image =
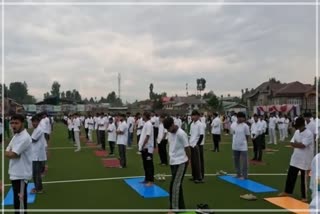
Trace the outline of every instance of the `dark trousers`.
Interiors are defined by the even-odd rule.
[[[307,185],[308,174],[306,170],[303,170],[293,166],[290,166],[288,171],[285,188],[285,192],[289,194],[292,194],[294,190],[295,185],[299,171],[301,172],[301,182],[300,184],[301,196],[303,199],[307,199],[307,189],[306,185]]]
[[[168,141],[164,139],[165,140],[162,140],[158,146],[158,150],[160,158],[161,164],[166,164],[167,166],[168,162],[167,153],[167,148],[166,150],[167,143]]]
[[[213,151],[215,152],[219,152],[219,146],[221,139],[221,135],[213,134],[212,135],[214,147]]]
[[[200,162],[200,167],[202,179],[204,179],[204,149],[203,145],[199,145]]]
[[[90,129],[86,128],[85,127],[86,139],[89,140],[88,132],[89,130]]]
[[[153,158],[153,154],[148,152],[148,150],[147,149],[143,149],[141,153],[143,163],[143,167],[145,172],[145,182],[154,182],[154,169]]]
[[[43,189],[42,180],[41,174],[43,173],[43,161],[33,161],[33,180],[35,185],[35,189],[38,191],[41,191]]]
[[[46,165],[46,161],[41,161],[41,173],[44,173],[45,171]]]
[[[140,139],[140,135],[137,135],[137,144],[139,144]]]
[[[75,142],[74,129],[71,130],[72,138],[73,142]]]
[[[97,144],[101,144],[100,140],[99,131],[100,130],[96,130],[96,132]]]
[[[159,128],[154,127],[154,148],[157,148],[157,140],[159,129]]]
[[[182,185],[185,173],[187,169],[188,163],[188,162],[185,163],[177,165],[171,165],[171,173],[172,175],[170,185],[170,209],[185,209],[185,205],[184,201]]]
[[[266,148],[266,142],[265,138],[266,134],[264,132],[261,136],[262,148],[262,150],[265,150]]]
[[[13,190],[14,204],[15,214],[26,213],[28,212],[24,211],[26,212],[20,212],[19,209],[27,209],[27,186],[28,184],[23,180],[13,180],[11,181]],[[21,195],[23,195],[23,201],[20,201],[19,193]]]
[[[193,149],[191,146],[191,162],[192,176],[194,180],[202,180],[201,166],[200,159],[200,154],[199,147],[197,144]]]
[[[105,131],[103,130],[99,130],[99,135],[101,146],[102,149],[105,150],[105,140],[106,142],[105,135]]]
[[[71,140],[72,140],[72,130],[69,130],[68,128],[68,139]]]
[[[111,141],[109,141],[110,153],[110,154],[114,154],[115,142]]]
[[[259,136],[254,139],[253,140],[253,144],[254,156],[253,160],[262,161],[263,145],[262,140],[262,136]]]
[[[126,167],[126,146],[124,145],[118,145],[118,148],[120,160],[120,164],[122,167]]]

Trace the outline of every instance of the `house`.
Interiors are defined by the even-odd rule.
[[[1,113],[0,111],[1,115],[3,110],[4,110],[4,115],[11,115],[17,113],[22,113],[24,112],[24,108],[23,105],[20,104],[13,99],[9,98],[4,98],[4,106],[2,106],[2,102],[0,103],[1,109]]]
[[[248,107],[249,113],[253,113],[255,106],[270,106],[293,105],[297,106],[301,112],[311,111],[309,112],[315,113],[316,109],[316,91],[315,86],[309,84],[305,84],[297,81],[289,83],[282,83],[274,78],[268,80],[270,81],[265,82],[260,85],[255,89],[247,90],[242,90],[242,98]]]
[[[171,97],[170,101],[164,102],[163,105],[164,106],[163,109],[164,110],[171,113],[172,112],[177,112],[180,114],[192,114],[190,113],[194,110],[200,110],[206,107],[207,105],[206,101],[205,101],[199,97],[195,96],[189,96],[185,97],[175,96],[176,97]]]

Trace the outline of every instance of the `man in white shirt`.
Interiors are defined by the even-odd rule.
[[[108,129],[107,127],[108,135],[108,140],[110,149],[110,153],[109,156],[114,156],[114,152],[115,144],[117,140],[117,135],[116,131],[117,131],[115,124],[112,117],[110,117],[109,122]]]
[[[175,118],[174,119],[175,125],[177,125],[180,129],[182,126],[182,121],[179,115],[177,114]]]
[[[221,122],[220,118],[219,118],[217,113],[213,113],[213,119],[211,125],[211,130],[213,141],[214,146],[213,151],[214,152],[220,152],[219,145],[221,141],[221,131],[222,127],[221,126]]]
[[[169,134],[168,135],[169,149],[170,165],[171,171],[172,177],[171,175],[170,190],[170,209],[177,210],[181,210],[185,209],[185,206],[182,187],[184,176],[187,170],[188,162],[190,159],[190,149],[188,141],[188,137],[186,133],[180,128],[174,124],[174,121],[170,116],[163,121],[164,128],[168,130]],[[171,214],[174,212],[168,212]]]
[[[41,118],[37,115],[36,115],[31,119],[32,121],[32,125],[34,128],[33,132],[31,136],[32,140],[32,151],[33,155],[32,160],[33,160],[32,164],[33,168],[33,179],[35,186],[35,187],[31,192],[35,194],[38,193],[43,193],[42,176],[41,176],[43,169],[44,164],[47,159],[46,151],[45,146],[46,142],[42,128],[39,125]]]
[[[153,126],[150,120],[151,116],[149,112],[144,112],[143,115],[143,119],[145,123],[142,130],[141,135],[138,146],[141,153],[143,163],[143,167],[145,172],[145,178],[143,182],[144,183],[148,186],[152,186],[154,182],[154,167],[153,160],[154,142],[153,144],[154,139],[154,135],[153,130],[154,132]]]
[[[266,142],[265,138],[267,131],[268,127],[265,116],[263,115],[259,115],[259,119],[261,123],[262,129],[261,139],[262,143],[262,148],[263,150],[266,149]]]
[[[128,149],[131,149],[132,144],[133,140],[133,136],[134,124],[135,120],[134,119],[131,115],[131,112],[127,112],[127,117],[128,133]]]
[[[14,135],[6,149],[5,153],[5,157],[9,158],[9,176],[12,184],[13,192],[13,197],[15,213],[27,213],[21,210],[27,210],[27,202],[28,198],[27,189],[28,182],[32,177],[32,150],[31,143],[32,145],[32,140],[30,136],[24,127],[24,122],[25,118],[21,115],[18,114],[11,117],[11,127],[13,131]]]
[[[67,119],[68,133],[68,137],[69,141],[73,141],[74,144],[75,142],[73,131],[72,115],[69,115]]]
[[[202,171],[201,170],[203,167],[200,160],[200,151],[199,147],[202,142],[204,135],[204,131],[203,126],[199,119],[201,114],[197,111],[195,109],[192,113],[192,121],[190,129],[190,137],[189,142],[191,149],[191,161],[192,177],[190,180],[194,181],[196,184],[201,183],[203,183]]]
[[[158,114],[157,114],[154,112],[152,112],[151,115],[151,122],[153,126],[154,132],[154,148],[157,148],[157,140],[159,128],[160,123],[159,119]]]
[[[279,134],[280,138],[280,142],[284,142],[285,138],[285,119],[283,114],[281,114],[279,119],[278,120]]]
[[[161,165],[168,165],[167,150],[166,148],[167,144],[167,130],[164,128],[163,121],[165,118],[165,116],[163,115],[160,116],[160,121],[158,137],[157,139],[158,147],[159,150],[158,151],[160,159]]]
[[[284,118],[285,118],[284,123],[284,131],[285,139],[289,137],[289,127],[290,121],[287,115],[285,115]]]
[[[40,123],[40,125],[42,128],[45,134],[45,138],[48,145],[49,144],[50,136],[52,128],[51,127],[50,119],[48,117],[46,112],[43,112],[42,115],[42,119]]]
[[[136,128],[137,140],[137,144],[139,143],[142,130],[145,122],[144,122],[143,118],[142,118],[140,113],[137,113],[136,116]],[[141,155],[140,151],[138,150],[137,154]]]
[[[100,118],[100,114],[98,113],[96,113],[96,115],[94,119],[95,127],[94,125],[96,132],[97,145],[100,145],[101,144],[100,139],[99,132],[99,128],[98,126]]]
[[[120,160],[120,168],[126,168],[126,148],[128,137],[128,127],[126,122],[125,119],[126,116],[123,114],[119,114],[119,117],[120,123],[117,129],[117,142],[119,154]]]
[[[256,161],[260,162],[262,161],[263,145],[262,138],[263,128],[261,120],[260,122],[257,114],[254,114],[253,118],[253,122],[251,126],[251,137],[253,144],[254,156],[252,160],[252,161]]]
[[[317,214],[319,213],[320,205],[320,153],[318,153],[314,158],[312,161],[311,166],[311,170],[310,187],[312,194],[312,200],[310,204],[310,214]]]
[[[81,122],[78,114],[76,112],[74,115],[73,124],[73,128],[75,140],[75,144],[77,148],[75,151],[75,152],[79,152],[81,150],[80,139],[80,132]]]
[[[233,135],[232,144],[233,155],[235,168],[236,170],[236,177],[242,180],[244,180],[248,178],[248,142],[250,134],[249,126],[245,123],[246,119],[246,115],[242,112],[238,112],[240,113],[237,113],[237,122],[232,124],[231,127],[231,134]]]
[[[100,117],[98,121],[98,127],[100,140],[99,141],[101,144],[101,150],[105,150],[105,142],[106,138],[105,134],[106,128],[106,123],[104,115],[104,113],[102,113],[101,112]]]
[[[88,140],[91,144],[93,142],[93,138],[92,133],[94,129],[94,121],[90,113],[87,120],[88,128]]]
[[[306,129],[305,122],[304,118],[301,117],[296,120],[295,125],[297,129],[291,141],[291,145],[294,149],[291,159],[286,181],[285,190],[283,193],[279,194],[279,196],[287,196],[293,194],[294,189],[297,177],[299,172],[301,172],[301,187],[300,185],[301,193],[301,199],[303,202],[307,202],[307,187],[306,189],[307,184],[308,172],[310,170],[311,164],[313,157],[313,152],[314,136],[310,130]]]
[[[310,113],[305,113],[304,116],[304,118],[306,122],[306,129],[310,130],[312,133],[314,137],[314,156],[316,153],[316,148],[317,144],[316,140],[317,136],[317,132],[316,121],[314,120],[312,120],[312,114]]]
[[[89,141],[89,135],[88,137],[89,127],[88,123],[89,119],[89,116],[86,116],[84,120],[84,125],[86,136],[87,141]]]
[[[274,114],[275,113],[272,113],[269,119],[269,144],[273,144],[277,145],[276,131],[276,127],[277,119]]]

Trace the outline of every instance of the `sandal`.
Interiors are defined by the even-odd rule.
[[[251,194],[247,194],[243,195],[240,195],[240,198],[251,201],[253,201],[257,200],[257,197]]]

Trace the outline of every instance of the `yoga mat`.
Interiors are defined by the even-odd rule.
[[[108,154],[107,153],[106,151],[102,151],[96,150],[95,153],[96,156],[99,157],[104,157]]]
[[[13,201],[13,191],[12,187],[11,187],[8,192],[3,202],[1,203],[5,206],[12,206],[14,204]],[[34,203],[36,198],[36,194],[34,194],[30,193],[33,188],[35,188],[34,183],[29,183],[27,189],[28,196],[27,203],[30,204]]]
[[[165,190],[154,184],[153,186],[147,187],[146,188],[145,184],[141,183],[144,179],[145,178],[133,178],[131,179],[126,179],[124,180],[126,183],[127,184],[141,196],[144,198],[154,198],[167,197],[170,195]]]
[[[117,159],[104,159],[102,160],[103,162],[104,167],[112,168],[116,168],[120,167],[120,161]]]
[[[86,143],[86,147],[87,146],[91,148],[97,147],[96,144],[92,143]]]
[[[309,208],[309,204],[303,202],[295,199],[291,197],[274,197],[272,198],[265,198],[265,200],[275,205],[288,210],[294,213],[301,214],[306,214],[310,212],[293,211],[296,209],[304,210],[308,210]]]
[[[259,193],[274,192],[279,191],[275,189],[264,185],[248,179],[246,180],[241,180],[232,176],[227,175],[225,176],[219,176],[219,178],[225,181],[240,187],[244,189],[248,190],[254,193]]]

